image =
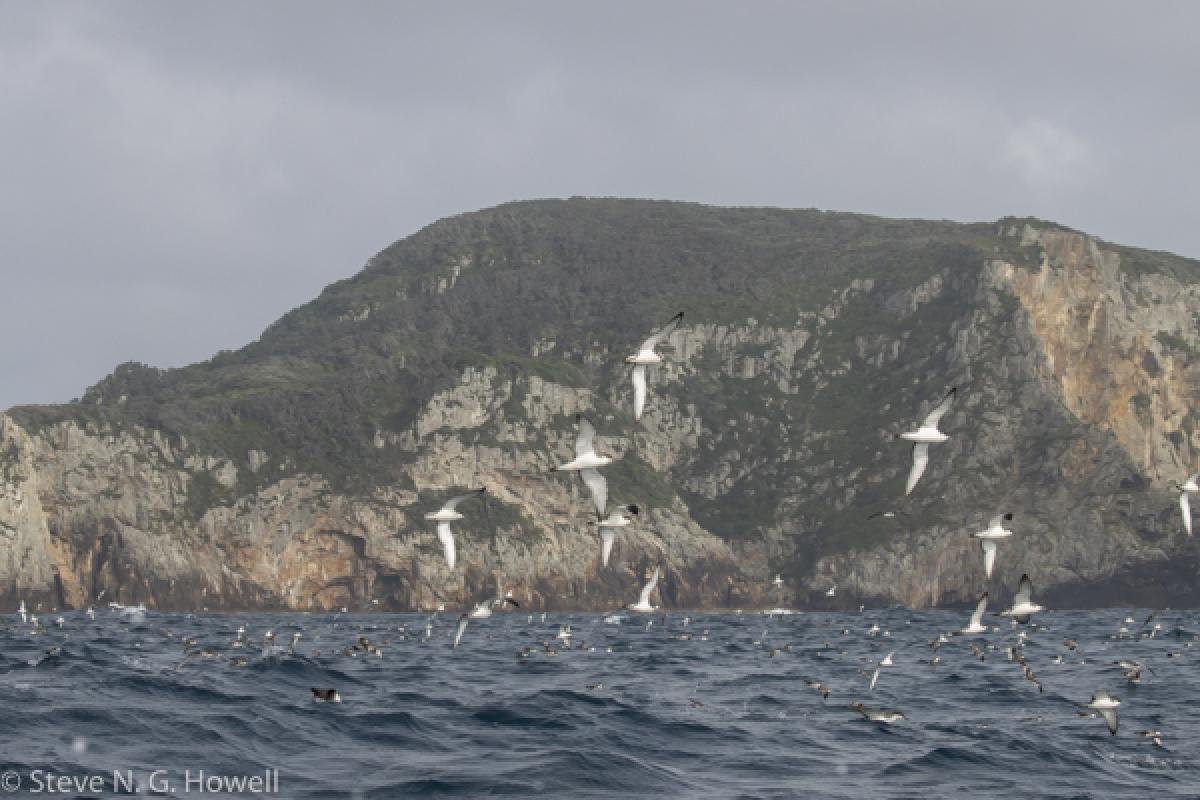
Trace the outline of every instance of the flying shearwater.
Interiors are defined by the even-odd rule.
[[[871,708],[866,706],[860,702],[856,701],[849,704],[849,708],[857,711],[870,721],[888,724],[893,724],[906,718],[902,712],[887,710],[880,710]]]
[[[1122,703],[1119,699],[1112,696],[1106,691],[1102,690],[1094,693],[1090,701],[1085,707],[1097,711],[1104,719],[1111,734],[1115,735],[1118,729],[1118,722],[1117,707]]]

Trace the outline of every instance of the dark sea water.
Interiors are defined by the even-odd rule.
[[[929,639],[964,625],[970,612],[892,610],[783,616],[715,614],[672,612],[665,628],[661,616],[631,615],[612,625],[602,615],[506,614],[471,622],[459,650],[449,647],[457,615],[441,614],[425,640],[426,615],[132,615],[101,609],[93,622],[77,611],[38,636],[12,615],[0,618],[0,770],[23,781],[15,797],[48,795],[45,774],[103,781],[100,790],[56,792],[56,798],[151,794],[150,778],[165,797],[399,798],[432,797],[892,798],[991,797],[1200,798],[1200,613],[1166,611],[1155,639],[1117,638],[1126,615],[1135,635],[1149,612],[1136,610],[1049,612],[1039,618],[1048,628],[1029,632],[1025,656],[1046,690],[1041,695],[1004,652],[1017,636],[1009,620],[989,617],[1000,631],[976,640],[995,644],[982,663],[968,652],[968,637],[956,637],[940,649],[941,663],[930,667]],[[279,793],[199,790],[184,777],[246,778],[270,769],[278,772]],[[1099,688],[1121,698],[1119,734],[1076,711]],[[908,719],[891,726],[869,721],[846,707],[853,700],[904,712]],[[293,631],[302,633],[297,656],[261,654],[261,636],[271,628],[285,649]],[[1135,658],[1153,669],[1138,686],[1128,685],[1113,661]],[[182,660],[181,636],[220,650],[220,657]],[[341,655],[362,634],[380,646],[384,657]],[[343,704],[314,703],[309,687],[337,687]],[[868,691],[873,664],[893,649],[895,662]],[[569,621],[574,643],[596,648],[563,650],[553,637]],[[231,649],[237,626],[246,626],[251,646]],[[803,679],[827,682],[833,693],[824,701]],[[1136,733],[1149,727],[1163,731],[1163,748]],[[142,784],[131,793],[113,778],[114,770]],[[558,644],[556,656],[542,653],[542,641]],[[1063,638],[1078,639],[1080,652],[1068,651]],[[249,656],[248,666],[230,666],[235,655]]]

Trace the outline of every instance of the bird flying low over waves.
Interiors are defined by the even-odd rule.
[[[341,703],[342,700],[338,692],[335,688],[322,688],[312,687],[311,690],[315,701],[324,702]]]
[[[893,724],[905,719],[905,715],[901,712],[889,710],[881,710],[868,707],[857,701],[849,704],[849,708],[859,712],[867,719],[871,721],[887,724]]]
[[[984,592],[981,596],[977,606],[971,616],[967,626],[956,632],[961,635],[973,635],[987,632],[987,626],[982,624],[982,619],[988,603],[988,593]]]
[[[447,563],[450,568],[454,568],[456,561],[456,554],[455,545],[449,522],[464,519],[463,515],[456,510],[457,506],[463,501],[472,497],[479,496],[486,492],[486,488],[480,488],[469,493],[453,497],[446,502],[443,507],[436,512],[426,514],[424,519],[438,522],[437,529],[437,535],[442,545]]]
[[[457,625],[452,647],[452,649],[456,649],[458,646],[467,627],[470,615],[464,612],[459,618]]]
[[[648,582],[642,588],[638,602],[629,606],[628,609],[632,611],[647,613],[655,611],[658,607],[650,604],[649,601],[651,595],[657,585],[660,573],[660,568],[656,567]]]
[[[873,691],[878,680],[882,667],[893,666],[892,656],[894,655],[894,651],[887,654],[879,663],[876,667],[870,680],[869,690]]]
[[[683,317],[683,312],[679,312],[667,323],[655,332],[641,344],[637,353],[626,358],[626,362],[634,365],[632,376],[634,391],[634,419],[639,421],[643,413],[647,391],[647,379],[646,372],[647,366],[660,364],[663,359],[656,351],[657,345],[666,338],[677,328]]]
[[[1099,713],[1104,719],[1111,734],[1116,735],[1118,728],[1118,722],[1117,707],[1122,703],[1119,699],[1112,696],[1106,691],[1102,690],[1094,693],[1090,701],[1085,707]]]
[[[1008,610],[1001,612],[1001,616],[1011,616],[1020,624],[1028,623],[1032,614],[1046,610],[1044,607],[1032,602],[1032,584],[1027,574],[1023,574],[1013,601],[1013,606]]]
[[[914,442],[912,450],[913,464],[907,481],[905,495],[910,494],[928,466],[928,449],[930,444],[946,442],[949,436],[938,430],[938,422],[951,409],[958,388],[954,387],[949,390],[941,402],[924,420],[917,430],[900,434],[899,438]]]
[[[597,468],[611,464],[615,458],[606,454],[597,454],[594,447],[595,428],[590,421],[581,414],[576,414],[578,430],[575,446],[576,458],[566,464],[556,467],[553,471],[577,471],[590,492],[598,515],[603,515],[607,507],[607,481]]]
[[[635,503],[615,508],[608,517],[600,519],[597,523],[601,540],[602,567],[607,567],[615,537],[615,528],[625,527],[631,524],[631,519],[625,516],[626,513],[636,516],[639,512],[639,508]]]

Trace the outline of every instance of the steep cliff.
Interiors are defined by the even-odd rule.
[[[1200,262],[1120,247],[1036,219],[965,225],[806,211],[728,209],[645,201],[571,199],[513,204],[442,221],[382,251],[363,270],[277,322],[248,347],[175,371],[125,364],[71,405],[17,408],[0,417],[0,608],[25,601],[80,606],[102,598],[165,607],[407,608],[465,604],[506,588],[532,608],[610,608],[632,600],[645,574],[662,564],[662,602],[669,607],[879,602],[930,605],[969,600],[985,586],[1001,597],[1025,570],[1051,604],[1197,602],[1200,548],[1185,536],[1169,484],[1200,465],[1195,401],[1200,387]],[[580,483],[547,470],[570,452],[576,411],[587,411],[619,461],[607,469],[613,499],[645,507],[635,526],[620,531],[610,568],[600,568],[598,539]],[[895,439],[954,384],[961,398],[941,425],[952,439],[933,448],[929,470],[910,498],[902,497],[910,450]],[[635,424],[625,355],[677,309],[687,316],[661,349],[668,362],[651,370],[649,413]],[[458,490],[483,485],[491,491],[456,527],[460,563],[450,571],[424,513]],[[1016,536],[1003,543],[990,586],[971,533],[999,510],[1013,510]],[[867,521],[869,512],[901,508],[908,516]]]

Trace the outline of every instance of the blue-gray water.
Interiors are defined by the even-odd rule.
[[[449,648],[456,615],[441,614],[428,641],[423,636],[427,615],[193,615],[148,613],[141,622],[103,608],[92,622],[77,611],[36,637],[12,615],[0,618],[0,772],[17,774],[25,797],[51,773],[79,780],[103,775],[104,790],[54,796],[112,796],[114,772],[172,784],[174,797],[270,796],[259,793],[184,793],[184,772],[234,778],[278,770],[279,796],[291,798],[526,797],[829,797],[1080,797],[1127,798],[1200,797],[1200,644],[1197,612],[1163,611],[1155,639],[1114,638],[1127,615],[1136,634],[1147,611],[1049,612],[1039,618],[1049,628],[1030,632],[1024,654],[1046,690],[1041,695],[1004,652],[1016,635],[1008,620],[991,617],[1000,631],[975,640],[957,637],[940,648],[941,664],[930,667],[928,640],[965,624],[969,612],[891,610],[778,616],[722,614],[671,614],[665,630],[660,616],[630,616],[613,625],[596,615],[548,614],[545,624],[518,611],[471,623],[458,651]],[[1119,733],[1111,737],[1101,719],[1080,717],[1076,705],[1104,688],[1121,698]],[[846,707],[852,700],[904,712],[908,719],[891,727],[871,722]],[[283,645],[300,631],[299,656],[261,656],[260,636],[269,628]],[[576,642],[596,648],[544,654],[541,645],[569,621]],[[1113,661],[1135,658],[1153,669],[1139,686],[1128,686]],[[220,651],[220,657],[181,660],[183,636]],[[384,657],[341,655],[362,634],[381,647]],[[344,704],[314,703],[309,687],[337,687]],[[868,691],[873,663],[893,649],[895,662]],[[970,640],[996,644],[982,663],[967,650]],[[239,624],[248,628],[250,648],[230,648]],[[804,680],[821,679],[833,690],[825,702]],[[1136,733],[1149,727],[1163,731],[1163,749]],[[1079,653],[1063,646],[1066,636],[1079,640]],[[244,668],[229,665],[237,654],[250,657]],[[867,633],[876,622],[888,635]]]

